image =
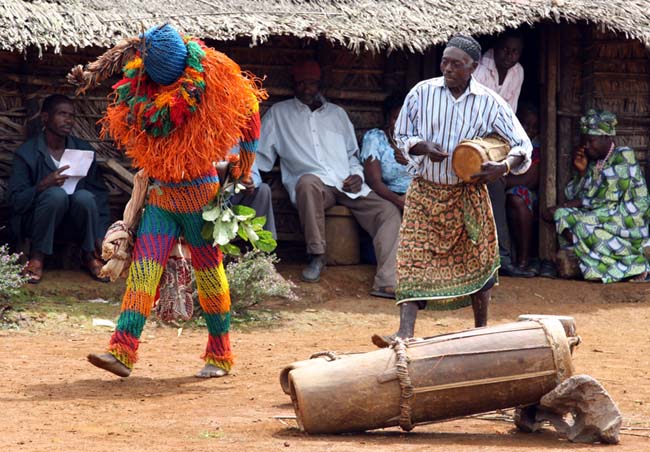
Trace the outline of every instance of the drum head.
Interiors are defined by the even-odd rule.
[[[487,160],[481,147],[475,143],[469,141],[467,142],[461,142],[454,150],[452,157],[452,167],[457,176],[466,183],[472,182],[471,176],[479,172],[482,164]]]

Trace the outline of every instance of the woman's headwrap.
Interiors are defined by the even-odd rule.
[[[481,56],[481,46],[475,39],[470,36],[460,35],[456,35],[449,40],[446,47],[455,47],[463,51],[469,55],[475,62],[478,62]]]
[[[585,135],[600,136],[616,136],[615,127],[618,122],[614,113],[604,110],[589,109],[584,116],[580,118],[581,133]]]

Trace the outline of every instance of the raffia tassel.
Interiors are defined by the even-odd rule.
[[[141,39],[138,37],[133,37],[122,41],[101,55],[97,60],[90,63],[84,68],[80,65],[74,67],[66,77],[68,83],[78,86],[76,91],[77,95],[84,94],[87,90],[95,87],[103,81],[121,70],[128,60],[134,56],[141,44]]]

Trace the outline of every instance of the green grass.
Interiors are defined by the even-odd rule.
[[[84,273],[71,271],[48,271],[42,282],[37,285],[26,285],[18,295],[8,300],[0,300],[0,329],[64,328],[67,326],[73,328],[79,325],[90,326],[93,318],[98,318],[116,321],[120,311],[121,299],[125,289],[125,281],[121,280],[111,283],[100,283],[93,280]],[[278,324],[280,317],[276,312],[263,309],[252,309],[242,312],[236,312],[232,319],[232,328],[239,331],[247,331],[258,328],[271,328]],[[205,320],[195,314],[195,319],[177,322],[179,327],[188,328],[205,328]],[[106,300],[106,303],[94,303],[89,301],[98,299]],[[155,319],[155,313],[149,319]]]

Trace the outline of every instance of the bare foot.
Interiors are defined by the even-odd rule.
[[[222,377],[228,375],[227,371],[223,369],[210,364],[206,364],[202,370],[195,375],[197,378],[215,378]]]
[[[115,358],[112,354],[108,353],[102,354],[89,354],[87,357],[88,361],[95,366],[110,372],[118,376],[123,377],[127,377],[131,374],[131,370],[121,362]]]
[[[24,269],[23,273],[27,278],[27,282],[30,284],[38,284],[41,280],[43,273],[43,259],[36,257],[30,259]]]

